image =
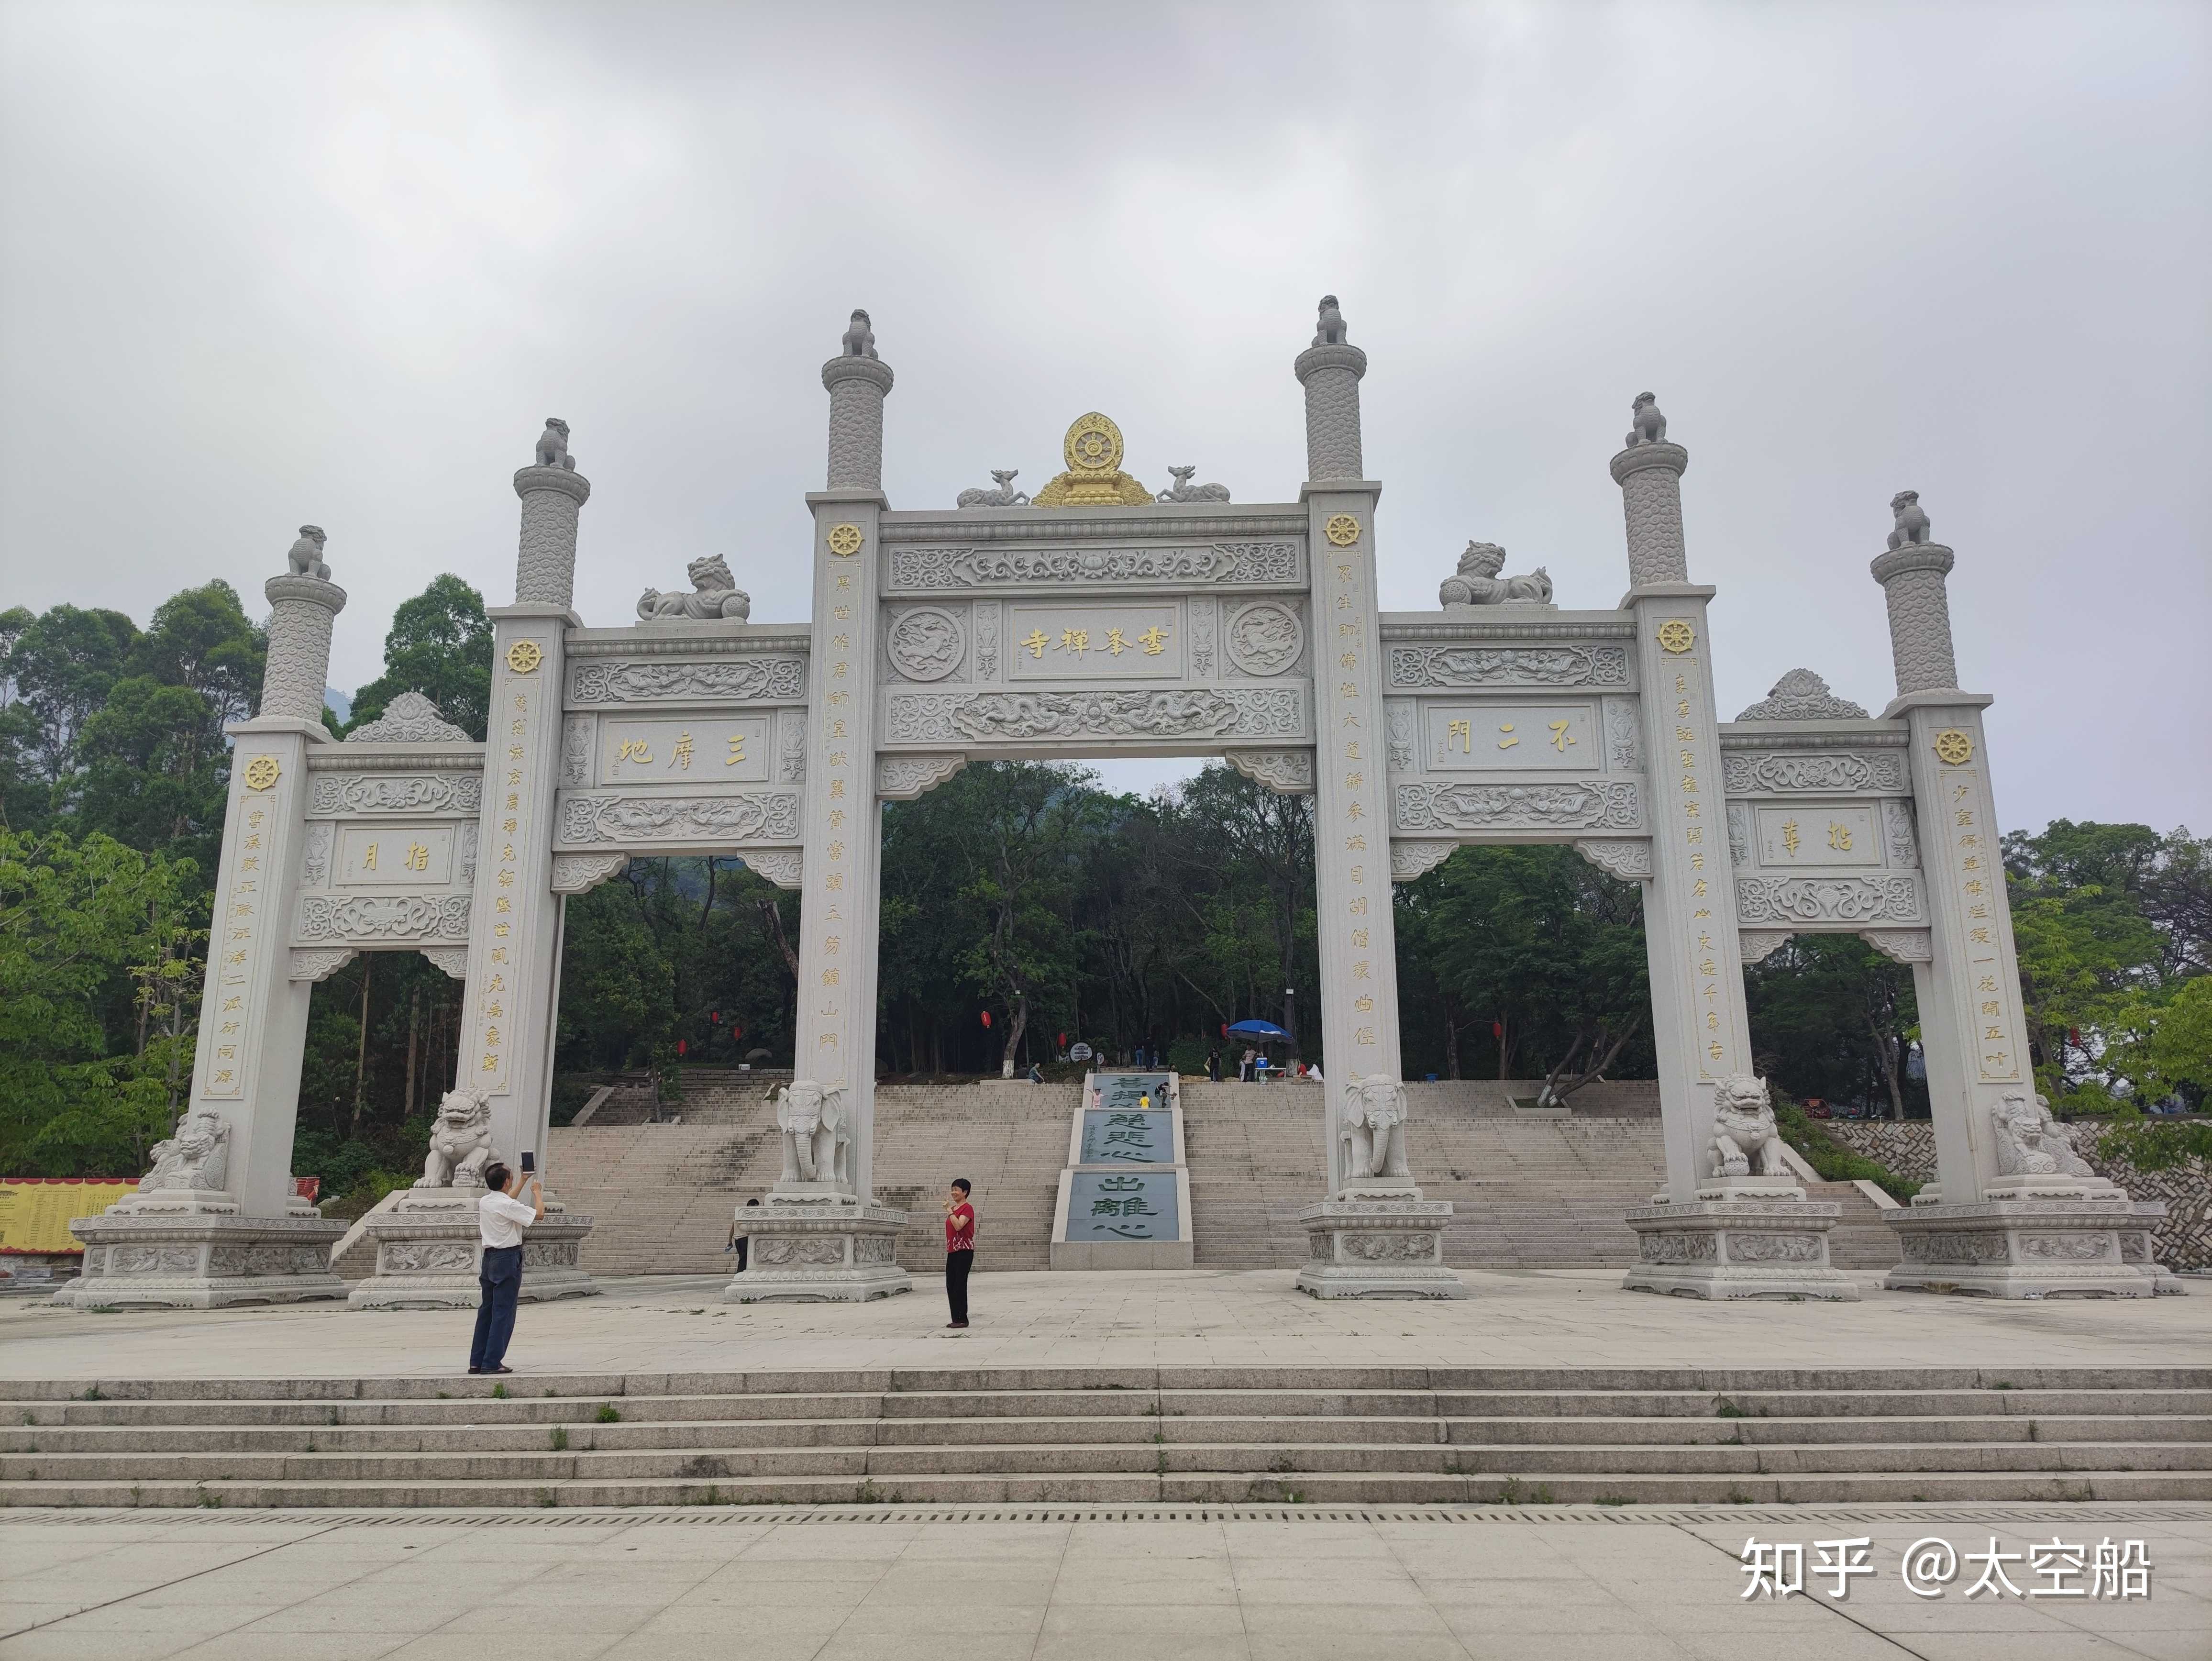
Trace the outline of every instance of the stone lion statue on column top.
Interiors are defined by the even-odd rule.
[[[493,1158],[489,1098],[480,1092],[458,1089],[445,1093],[432,1131],[423,1175],[413,1186],[430,1188],[481,1185],[484,1169]]]
[[[785,1087],[777,1106],[777,1121],[784,1142],[783,1182],[852,1183],[851,1126],[844,1088],[800,1079]]]
[[[1784,1177],[1789,1172],[1782,1153],[1782,1141],[1766,1082],[1753,1074],[1738,1074],[1722,1078],[1715,1086],[1712,1151],[1713,1177]]]
[[[1407,1116],[1407,1096],[1401,1081],[1389,1074],[1377,1073],[1349,1080],[1345,1086],[1339,1135],[1344,1148],[1345,1180],[1348,1183],[1374,1180],[1411,1181],[1406,1154],[1404,1126]]]

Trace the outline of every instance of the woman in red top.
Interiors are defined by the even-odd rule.
[[[968,1326],[968,1281],[973,1262],[976,1220],[975,1209],[969,1202],[970,1185],[965,1177],[953,1180],[945,1203],[946,1286],[951,1317],[947,1330],[964,1330]]]

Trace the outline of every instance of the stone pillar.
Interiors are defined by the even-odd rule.
[[[1610,462],[1612,476],[1622,490],[1632,587],[1640,588],[1652,584],[1686,583],[1688,580],[1678,481],[1687,465],[1686,450],[1665,440],[1666,423],[1648,392],[1634,401],[1633,426],[1624,447]]]
[[[1314,477],[1304,487],[1316,638],[1326,636],[1329,649],[1316,673],[1316,869],[1328,1197],[1301,1212],[1313,1251],[1297,1283],[1315,1297],[1465,1297],[1465,1285],[1443,1264],[1443,1232],[1453,1212],[1450,1202],[1424,1200],[1404,1158],[1405,1123],[1396,980],[1373,518],[1381,485],[1361,478],[1358,386],[1366,356],[1344,341],[1344,324],[1333,299],[1323,301],[1322,334],[1294,366],[1307,391],[1308,452]],[[1395,1141],[1398,1157],[1379,1159],[1388,1175],[1354,1169],[1349,1162],[1360,1144]],[[1370,1117],[1401,1122],[1371,1129]]]
[[[794,1080],[778,1109],[783,1124],[830,1129],[803,1141],[816,1170],[810,1177],[799,1162],[800,1138],[787,1131],[784,1172],[759,1207],[737,1213],[750,1238],[747,1268],[725,1290],[726,1301],[860,1301],[911,1291],[911,1277],[895,1262],[895,1244],[907,1214],[877,1205],[872,1187],[872,1111],[879,924],[881,807],[876,788],[877,652],[874,641],[880,570],[882,404],[892,372],[875,357],[865,313],[855,313],[847,354],[824,364],[821,377],[830,395],[829,489],[806,497],[814,521],[812,622]]]
[[[1803,1190],[1785,1177],[1728,1173],[1714,1157],[1715,1104],[1723,1097],[1747,1101],[1759,1092],[1753,1068],[1712,684],[1708,608],[1714,589],[1688,583],[1677,487],[1687,452],[1664,441],[1665,423],[1647,393],[1639,398],[1628,446],[1613,459],[1610,470],[1624,492],[1632,587],[1622,605],[1635,618],[1652,874],[1642,887],[1668,1177],[1667,1191],[1628,1215],[1643,1254],[1625,1287],[1711,1298],[1785,1296],[1856,1299],[1856,1286],[1829,1266],[1826,1237],[1840,1208],[1805,1202]]]
[[[2150,1296],[2160,1281],[2140,1237],[2164,1212],[2160,1202],[2137,1203],[2070,1153],[2036,1145],[2037,1098],[1982,720],[1990,696],[1959,691],[1945,581],[1955,561],[1951,548],[1933,543],[1916,492],[1902,492],[1891,502],[1897,525],[1870,570],[1885,588],[1898,692],[1883,718],[1905,721],[1930,924],[1930,960],[1913,965],[1938,1159],[1938,1181],[1884,1220],[1899,1231],[1905,1261],[1887,1276],[1889,1287],[2030,1298],[2053,1294]]]
[[[544,1174],[549,1215],[527,1232],[521,1297],[531,1301],[592,1294],[599,1289],[579,1268],[580,1244],[593,1220],[568,1214],[553,1194],[561,1173],[545,1169],[563,897],[552,890],[553,820],[562,729],[566,630],[581,625],[571,609],[579,508],[591,490],[567,452],[567,425],[551,421],[538,444],[538,462],[514,477],[522,513],[517,603],[488,609],[495,632],[479,824],[479,854],[453,1095],[475,1095],[488,1105],[493,1157],[513,1166],[529,1150]],[[477,1301],[477,1188],[417,1186],[368,1226],[378,1244],[378,1270],[350,1296],[355,1307],[473,1307]]]
[[[56,1294],[57,1302],[81,1306],[150,1305],[200,1308],[345,1296],[345,1286],[329,1269],[329,1249],[346,1231],[294,1196],[291,1157],[312,982],[289,978],[289,940],[303,846],[308,750],[331,741],[320,720],[334,618],[347,599],[320,564],[321,532],[304,526],[293,563],[325,573],[272,577],[264,590],[273,607],[260,714],[226,727],[234,744],[191,1097],[179,1129],[161,1147],[142,1188],[102,1215],[71,1225],[87,1247],[82,1277]]]
[[[513,482],[521,506],[515,598],[517,605],[546,605],[565,613],[572,607],[580,509],[590,495],[590,483],[577,472],[567,452],[568,423],[551,418],[539,443],[538,464],[517,471]]]

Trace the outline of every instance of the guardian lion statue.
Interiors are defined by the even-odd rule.
[[[637,605],[637,614],[641,621],[748,619],[751,603],[748,593],[738,588],[726,560],[717,554],[691,560],[686,573],[694,584],[694,593],[671,592],[665,593],[647,587]]]
[[[1553,587],[1544,567],[1523,575],[1500,576],[1507,554],[1497,545],[1471,540],[1458,563],[1456,572],[1439,587],[1440,600],[1445,609],[1522,603],[1551,604]]]
[[[1767,1084],[1754,1074],[1739,1074],[1724,1077],[1715,1085],[1711,1174],[1717,1177],[1753,1176],[1780,1177],[1789,1174]]]
[[[1209,502],[1226,503],[1231,499],[1227,487],[1217,483],[1193,484],[1190,481],[1196,470],[1194,466],[1170,466],[1168,471],[1176,482],[1169,489],[1157,494],[1155,500],[1160,503]]]
[[[1655,444],[1666,442],[1667,420],[1656,406],[1655,394],[1645,391],[1637,396],[1632,404],[1632,429],[1625,441],[1626,447],[1635,447],[1640,444]]]
[[[850,1120],[844,1088],[801,1080],[786,1086],[778,1104],[777,1121],[784,1139],[783,1183],[830,1183],[852,1186]]]
[[[326,581],[330,580],[330,570],[320,557],[326,541],[326,534],[321,527],[305,524],[300,527],[299,537],[288,552],[289,575],[309,576]]]
[[[1389,1074],[1376,1073],[1346,1082],[1340,1123],[1346,1184],[1376,1180],[1412,1181],[1406,1157],[1404,1130],[1408,1110],[1403,1083]]]
[[[230,1125],[220,1114],[203,1109],[183,1118],[170,1138],[155,1145],[151,1151],[152,1166],[137,1186],[142,1194],[164,1190],[223,1190],[226,1184]]]
[[[482,1184],[483,1170],[492,1159],[489,1097],[476,1091],[455,1090],[445,1093],[432,1132],[423,1175],[413,1184],[418,1188],[439,1188]]]
[[[1930,522],[1926,512],[1919,507],[1917,491],[1909,490],[1898,492],[1891,501],[1895,526],[1887,538],[1887,545],[1892,551],[1910,545],[1925,545],[1929,541]]]
[[[1990,1110],[2000,1174],[2008,1176],[2060,1175],[2090,1177],[2096,1174],[2075,1149],[2065,1129],[2054,1120],[2046,1098],[2038,1093],[2033,1099],[2015,1093],[2005,1097]]]
[[[576,463],[568,453],[569,426],[564,420],[557,417],[548,417],[543,432],[537,442],[534,465],[542,467],[556,467],[574,472]]]
[[[1318,302],[1317,329],[1313,343],[1314,346],[1348,344],[1348,331],[1336,295],[1325,294]]]
[[[865,309],[854,309],[851,314],[850,323],[842,339],[842,356],[876,359],[878,356],[869,314]]]

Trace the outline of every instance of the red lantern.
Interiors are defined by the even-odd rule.
[[[679,1038],[677,1046],[678,1051],[680,1057],[685,1055],[687,1050],[686,1040]]]
[[[990,1013],[987,1010],[981,1013],[981,1025],[988,1029],[992,1025],[992,1018]]]

